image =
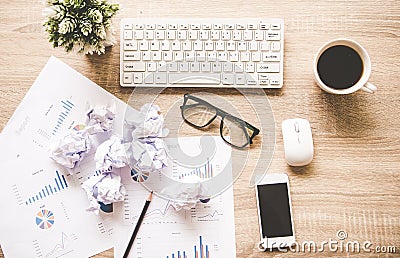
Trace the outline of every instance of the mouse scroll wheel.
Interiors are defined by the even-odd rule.
[[[298,134],[300,131],[298,122],[295,122],[294,124],[295,130]]]

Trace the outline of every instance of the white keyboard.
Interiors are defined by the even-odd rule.
[[[144,86],[149,87],[220,87],[253,88],[257,87],[268,88],[281,88],[283,83],[283,63],[284,25],[282,19],[190,19],[130,18],[121,20],[120,77],[120,85],[126,87]]]

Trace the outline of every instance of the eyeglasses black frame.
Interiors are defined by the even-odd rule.
[[[200,98],[194,96],[190,94],[184,94],[184,103],[180,106],[182,118],[183,118],[185,122],[196,128],[202,129],[209,125],[219,116],[221,117],[220,130],[220,135],[223,140],[228,144],[234,147],[241,149],[253,143],[253,138],[260,133],[260,130],[255,127],[247,122],[235,116],[231,115],[225,111],[219,108]],[[188,107],[187,102],[189,99],[193,100],[201,104],[209,107],[215,109],[215,114],[213,118],[209,122],[202,126],[199,126],[192,123],[185,118],[184,113],[185,107]],[[247,138],[247,142],[244,145],[240,146],[235,145],[228,141],[223,137],[224,118],[228,117],[233,120],[237,122],[242,126]],[[250,136],[244,126],[252,131],[252,135]],[[189,105],[192,106],[194,105]]]

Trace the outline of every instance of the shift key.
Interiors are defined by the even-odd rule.
[[[145,70],[145,63],[143,62],[125,62],[124,65],[124,71],[131,72],[144,72]]]
[[[260,73],[279,73],[280,69],[280,62],[269,62],[265,63],[261,63],[257,64],[257,72]]]

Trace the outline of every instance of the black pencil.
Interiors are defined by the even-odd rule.
[[[133,232],[127,247],[123,256],[123,258],[127,258],[134,241],[139,230],[141,224],[147,211],[147,210],[152,199],[152,197],[153,191],[152,191],[147,199],[140,216]]]

